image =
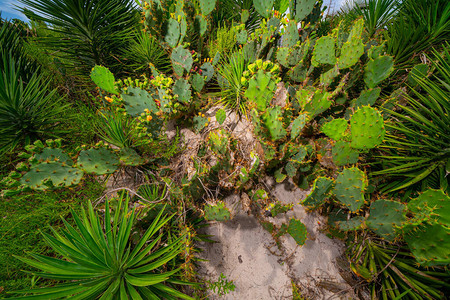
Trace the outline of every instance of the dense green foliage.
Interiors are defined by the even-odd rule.
[[[30,23],[2,20],[0,35],[1,62],[0,93],[0,154],[6,170],[0,185],[5,207],[19,206],[7,215],[7,220],[42,219],[40,209],[31,214],[24,206],[25,199],[36,196],[45,210],[55,208],[64,218],[70,215],[54,190],[62,190],[64,195],[77,195],[93,177],[104,180],[109,189],[96,204],[102,203],[119,176],[132,177],[134,184],[125,188],[130,195],[110,198],[100,208],[88,202],[88,211],[77,212],[86,205],[71,201],[74,208],[64,230],[53,229],[53,236],[42,228],[48,247],[42,253],[29,245],[38,239],[28,231],[23,248],[17,244],[18,237],[7,233],[22,226],[7,222],[3,236],[14,241],[0,253],[18,255],[40,279],[35,290],[21,292],[40,294],[48,299],[64,297],[77,298],[187,299],[201,292],[177,285],[195,280],[193,240],[201,217],[209,221],[228,221],[234,214],[221,197],[233,193],[245,194],[250,210],[276,238],[288,233],[301,246],[308,239],[307,228],[300,220],[290,219],[279,228],[264,216],[286,214],[292,207],[273,200],[261,179],[267,174],[280,184],[286,180],[311,191],[301,204],[328,215],[328,231],[347,241],[349,267],[362,283],[354,288],[370,292],[372,299],[442,299],[448,290],[449,234],[450,127],[450,69],[449,38],[450,6],[448,1],[378,0],[351,1],[338,13],[327,16],[321,0],[198,0],[155,1],[101,0],[20,0]],[[16,260],[3,276],[7,292],[30,285],[17,272],[23,265]],[[251,141],[233,131],[239,125],[246,129]],[[98,191],[85,190],[90,201],[98,199]],[[52,212],[43,222],[58,227]],[[180,130],[188,139],[182,148]],[[35,222],[30,230],[41,228]]]

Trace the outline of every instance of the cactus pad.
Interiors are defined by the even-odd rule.
[[[259,14],[265,18],[268,18],[272,9],[273,5],[273,0],[253,0],[253,3],[256,10]]]
[[[114,152],[104,148],[97,149],[84,150],[80,152],[77,162],[77,166],[87,173],[93,173],[99,175],[110,174],[117,170],[119,162],[118,158]]]
[[[243,45],[247,43],[248,37],[248,33],[245,29],[240,31],[236,34],[236,39],[238,43]]]
[[[202,12],[202,14],[206,16],[211,13],[214,9],[216,4],[216,0],[199,0],[200,6],[200,8]]]
[[[408,207],[409,211],[413,213],[418,221],[422,219],[439,223],[439,224],[444,225],[450,228],[450,197],[443,192],[443,190],[438,190],[430,189],[421,194],[417,198],[413,199],[408,203]],[[431,217],[434,220],[430,220]]]
[[[181,78],[177,80],[173,86],[173,93],[178,96],[177,100],[183,103],[189,103],[189,102],[191,98],[191,91],[190,87],[191,87],[187,80],[183,78]]]
[[[83,175],[83,171],[72,167],[66,166],[59,162],[45,162],[34,166],[21,178],[20,182],[25,185],[32,189],[37,190],[45,190],[51,187],[66,187],[74,185],[79,183]]]
[[[289,220],[289,224],[287,229],[287,233],[289,233],[296,242],[300,246],[304,244],[307,238],[307,230],[305,225],[299,220],[293,218]]]
[[[184,71],[185,71],[189,72],[191,68],[193,63],[193,59],[191,54],[189,50],[185,49],[181,46],[179,46],[172,50],[171,59],[172,65],[175,72],[178,76],[183,76]]]
[[[198,133],[199,132],[204,128],[206,127],[208,123],[209,123],[207,118],[205,117],[199,116],[195,116],[193,119],[193,127],[194,131]]]
[[[448,227],[437,224],[425,224],[418,226],[412,225],[409,232],[404,235],[404,238],[407,244],[418,263],[424,266],[431,266],[442,265],[444,266],[450,264],[450,230]]]
[[[158,111],[158,107],[152,97],[148,92],[137,87],[128,87],[127,92],[122,94],[122,97],[125,103],[125,108],[128,114],[132,116],[138,116],[143,113],[145,113],[145,109],[147,109],[151,112],[155,112]]]
[[[364,20],[359,18],[354,24],[347,40],[343,45],[341,49],[341,53],[338,61],[338,65],[339,69],[343,69],[348,68],[354,65],[358,62],[360,57],[364,54],[364,45],[361,41],[361,36],[363,31],[364,25]]]
[[[245,93],[245,97],[254,102],[256,106],[259,111],[264,111],[271,100],[275,92],[276,88],[276,82],[272,78],[271,74],[265,72],[260,68],[257,73],[253,75],[253,76],[249,81],[249,87]]]
[[[348,121],[342,118],[338,118],[326,123],[322,126],[321,131],[327,135],[329,137],[337,141],[342,139],[345,137],[345,133],[348,127]]]
[[[95,84],[100,88],[109,93],[118,94],[114,86],[115,79],[113,74],[105,67],[96,65],[92,70],[90,75]]]
[[[291,15],[293,15],[295,19],[296,23],[301,21],[309,15],[313,10],[316,0],[293,0],[295,1],[290,1],[290,9]],[[295,10],[295,15],[294,13]]]
[[[373,148],[382,143],[385,135],[385,130],[383,118],[380,112],[373,108],[368,106],[364,106],[357,110],[352,116],[350,121],[351,127],[351,147],[357,149],[369,149]]]
[[[205,84],[205,81],[204,76],[201,75],[196,73],[191,77],[191,81],[192,87],[193,87],[195,91],[200,92],[203,88]]]
[[[281,168],[276,171],[275,170],[274,177],[276,182],[278,183],[282,183],[287,177],[287,175],[282,173],[283,169],[284,168]]]
[[[203,64],[202,65],[200,68],[202,71],[202,75],[205,76],[206,76],[205,81],[207,82],[212,79],[212,78],[214,74],[214,68],[212,64],[208,62],[207,62]]]
[[[33,160],[39,163],[46,162],[59,162],[66,165],[71,166],[73,165],[73,162],[71,158],[59,148],[44,148],[42,152],[35,154]]]
[[[336,224],[339,228],[340,230],[345,231],[349,231],[358,230],[362,228],[365,220],[364,217],[358,216],[357,216],[348,220],[335,222],[337,223]]]
[[[336,179],[336,184],[333,191],[338,201],[347,207],[348,207],[351,212],[355,212],[359,210],[364,203],[364,192],[367,186],[367,181],[366,174],[362,171],[355,167],[350,168],[345,168],[342,173],[339,173]]]
[[[119,159],[122,164],[129,166],[139,166],[144,164],[145,163],[145,159],[140,156],[140,155],[136,153],[136,151],[130,148],[123,148],[125,149],[121,149]]]
[[[209,144],[211,151],[217,155],[225,155],[228,149],[229,141],[229,135],[225,130],[221,129],[216,129],[218,130],[212,131],[209,133],[208,138]]]
[[[215,220],[216,221],[226,221],[231,219],[231,214],[227,207],[225,207],[225,205],[223,201],[219,201],[214,205],[205,205],[204,209],[205,213],[205,219],[211,221]]]
[[[226,118],[226,111],[223,109],[219,109],[216,113],[215,115],[216,117],[217,122],[221,125],[223,124]]]
[[[357,163],[359,156],[359,152],[355,150],[350,147],[350,143],[345,141],[337,141],[333,146],[332,151],[332,155],[333,161],[336,166],[343,166],[349,164],[353,164]]]
[[[329,194],[329,192],[331,189],[333,185],[333,180],[329,178],[325,177],[317,177],[314,182],[313,185],[312,190],[308,196],[303,200],[302,204],[308,207],[317,207],[324,203]]]
[[[333,36],[323,36],[317,40],[315,45],[311,62],[313,66],[318,66],[321,64],[328,64],[333,65],[336,63],[335,50],[335,42]]]
[[[310,121],[312,119],[316,116],[324,112],[331,106],[332,102],[329,98],[331,97],[331,94],[325,91],[317,90],[308,99],[307,97],[307,101],[304,107],[304,113],[305,111],[308,115]]]
[[[285,49],[289,49],[292,47],[296,45],[299,38],[299,36],[296,22],[291,20],[288,24],[286,30],[286,32],[283,36],[283,47],[288,47]]]
[[[262,119],[264,122],[265,127],[267,128],[270,134],[272,140],[275,141],[280,139],[286,136],[287,132],[286,131],[283,127],[283,123],[278,119],[282,116],[282,112],[281,107],[277,106],[276,107],[267,109],[267,111],[262,115]]]
[[[180,36],[180,28],[179,23],[175,20],[171,18],[168,22],[166,35],[165,36],[165,42],[172,48],[176,47],[178,43]]]
[[[295,139],[300,133],[306,124],[307,120],[307,114],[301,114],[292,122],[291,131],[291,139]]]
[[[380,56],[375,59],[370,59],[365,68],[364,80],[369,89],[374,88],[380,83],[388,77],[394,70],[394,64],[392,56]]]
[[[402,222],[406,220],[405,213],[406,206],[400,202],[389,200],[380,199],[372,203],[370,207],[370,213],[366,223],[368,227],[380,236],[384,238],[389,241],[392,241],[396,236],[397,227],[399,227]]]
[[[356,108],[361,108],[359,107],[370,105],[370,106],[374,105],[376,101],[379,97],[381,92],[381,88],[373,88],[375,89],[364,90],[358,98],[355,103]]]

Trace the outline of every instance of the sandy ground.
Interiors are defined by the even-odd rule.
[[[300,220],[307,226],[308,238],[304,246],[298,246],[292,237],[287,234],[279,238],[279,247],[270,233],[261,226],[257,218],[243,211],[240,204],[238,195],[233,195],[225,199],[226,205],[234,210],[235,215],[232,220],[225,222],[211,222],[204,232],[218,243],[200,243],[199,247],[204,250],[199,257],[206,260],[199,263],[199,276],[204,280],[217,281],[222,272],[228,280],[232,280],[236,287],[234,291],[220,297],[210,292],[209,299],[293,299],[292,282],[296,283],[308,299],[356,299],[355,295],[343,293],[334,293],[329,290],[351,290],[350,286],[343,280],[336,264],[336,259],[341,256],[344,250],[342,242],[329,238],[318,229],[326,222],[323,218],[313,213],[307,213],[303,207],[297,203],[307,195],[308,191],[302,190],[287,182],[272,186],[272,196],[282,203],[290,203],[294,204],[293,210],[269,219],[272,223],[279,225],[286,223],[293,217]],[[328,290],[323,286],[329,286]]]

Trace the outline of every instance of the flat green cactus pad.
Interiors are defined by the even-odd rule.
[[[226,118],[226,111],[223,109],[219,109],[216,113],[215,115],[216,117],[217,122],[221,125],[223,124]]]
[[[145,109],[147,109],[151,112],[157,112],[158,108],[150,93],[137,87],[128,87],[127,92],[122,94],[122,97],[125,102],[125,108],[128,114],[132,116],[137,116],[145,112]]]
[[[256,106],[259,111],[265,111],[273,96],[275,92],[276,88],[276,84],[272,77],[270,73],[266,73],[260,68],[257,73],[249,80],[249,86],[244,95],[250,100],[254,102]]]
[[[201,92],[205,84],[205,81],[204,76],[201,75],[196,73],[191,78],[191,83],[195,91],[200,92]]]
[[[326,64],[333,65],[336,63],[335,50],[335,42],[333,36],[323,36],[317,40],[315,45],[311,62],[316,67],[322,64]]]
[[[437,224],[424,224],[416,227],[414,224],[408,233],[404,235],[404,238],[414,256],[419,264],[427,267],[440,265],[445,266],[450,264],[450,228]]]
[[[372,229],[375,233],[389,241],[392,241],[396,236],[397,229],[401,224],[402,222],[406,220],[405,213],[406,206],[400,202],[389,200],[380,199],[372,203],[370,209],[370,213],[366,223],[368,227]]]
[[[411,200],[408,204],[409,211],[413,213],[414,217],[417,221],[426,220],[429,222],[435,222],[441,224],[450,228],[450,197],[441,190],[430,189],[419,195],[417,198]]]
[[[206,76],[205,81],[207,82],[211,80],[213,78],[214,74],[214,68],[212,64],[208,62],[205,62],[200,68],[202,71],[202,75],[205,76]]]
[[[189,72],[192,67],[193,61],[192,54],[188,51],[190,50],[185,49],[181,46],[179,46],[172,50],[171,58],[172,66],[175,72],[178,76],[183,76],[184,71],[185,71]]]
[[[96,65],[92,70],[91,73],[91,78],[98,87],[109,93],[118,94],[118,93],[115,89],[114,85],[115,79],[113,74],[105,67]]]
[[[351,147],[357,149],[369,149],[373,148],[382,143],[385,135],[385,130],[383,117],[379,111],[371,107],[367,106],[363,106],[363,107],[357,110],[352,116],[350,121],[351,127]]]
[[[384,80],[389,77],[389,76],[394,70],[394,64],[392,56],[380,56],[375,59],[369,60],[365,68],[364,80],[368,88],[374,88],[380,83]]]
[[[268,18],[272,9],[273,5],[273,0],[254,0],[253,3],[256,10],[259,14],[265,18]]]
[[[165,36],[165,40],[170,47],[173,48],[177,46],[180,36],[180,26],[177,20],[170,18],[168,22],[167,31]]]
[[[83,175],[83,171],[72,167],[63,165],[62,163],[53,161],[54,162],[45,162],[38,164],[34,166],[21,178],[20,182],[25,185],[35,190],[45,190],[51,187],[68,187],[79,183]]]
[[[216,3],[216,0],[199,0],[200,6],[200,8],[202,12],[202,14],[206,16],[212,12],[215,7]]]
[[[355,150],[350,147],[350,143],[345,141],[337,141],[333,146],[332,151],[332,155],[333,161],[336,166],[343,166],[349,164],[354,164],[358,162],[359,156],[359,151]]]
[[[309,15],[312,11],[316,2],[316,0],[297,0],[295,1],[290,1],[290,8],[291,14],[293,14],[294,16],[296,22],[300,22],[301,21]],[[295,10],[295,14],[294,14],[293,13]]]
[[[336,184],[333,191],[335,195],[337,200],[348,208],[351,212],[355,212],[359,210],[364,203],[364,192],[367,186],[367,181],[366,174],[362,171],[355,167],[350,168],[345,168],[342,173],[339,173],[336,179]]]
[[[358,98],[355,103],[356,108],[360,108],[360,107],[369,105],[371,106],[375,104],[377,99],[379,98],[381,92],[381,88],[373,88],[375,89],[364,90]]]
[[[191,97],[191,90],[190,88],[191,86],[186,79],[182,78],[179,78],[175,83],[173,87],[173,93],[178,96],[178,101],[182,102],[183,103],[187,103],[190,101]]]
[[[117,170],[119,162],[119,159],[114,152],[104,148],[94,149],[84,150],[80,152],[77,162],[77,166],[87,173],[93,173],[99,175],[110,174]]]
[[[308,115],[305,112],[304,114],[300,114],[292,123],[291,130],[291,139],[295,139],[300,133],[306,124]]]
[[[125,149],[121,149],[119,159],[122,164],[129,166],[139,166],[145,163],[145,159],[138,154],[134,149],[128,148],[123,148]]]
[[[312,190],[308,196],[304,199],[302,204],[309,207],[317,207],[324,203],[326,199],[329,195],[329,191],[330,191],[334,183],[332,179],[325,177],[317,177],[314,182],[313,185]]]
[[[363,225],[365,220],[364,217],[358,216],[357,216],[348,220],[335,222],[337,223],[335,224],[338,226],[340,230],[345,231],[350,231],[357,230],[361,229]]]
[[[34,160],[38,162],[38,163],[47,162],[59,162],[66,165],[71,166],[73,165],[73,162],[71,158],[59,148],[44,148],[41,152],[34,155]]]
[[[265,126],[268,130],[270,134],[272,140],[275,141],[280,139],[284,137],[287,133],[285,129],[283,127],[283,123],[278,119],[280,118],[282,114],[281,107],[277,106],[276,107],[267,109],[267,110],[262,116],[263,121]]]
[[[345,133],[348,127],[348,121],[342,118],[336,118],[338,119],[334,119],[331,121],[326,123],[322,126],[321,131],[327,135],[329,137],[337,141],[342,139],[345,137]]]
[[[294,219],[290,219],[289,224],[287,229],[287,233],[289,233],[296,242],[300,246],[304,244],[307,238],[307,231],[306,227],[300,220]]]

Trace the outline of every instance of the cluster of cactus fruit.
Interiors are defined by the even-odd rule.
[[[66,153],[61,148],[61,140],[47,140],[45,144],[38,140],[33,145],[26,146],[25,151],[18,155],[25,160],[18,163],[15,171],[10,172],[0,183],[8,188],[2,191],[2,196],[7,197],[23,192],[33,190],[43,190],[74,186],[79,184],[85,174],[101,175],[112,174],[118,169],[120,165],[129,166],[136,166],[145,163],[145,160],[141,157],[132,149],[123,149],[117,152],[107,148],[103,142],[99,142],[95,147],[91,148],[84,147],[77,153],[75,161]]]

